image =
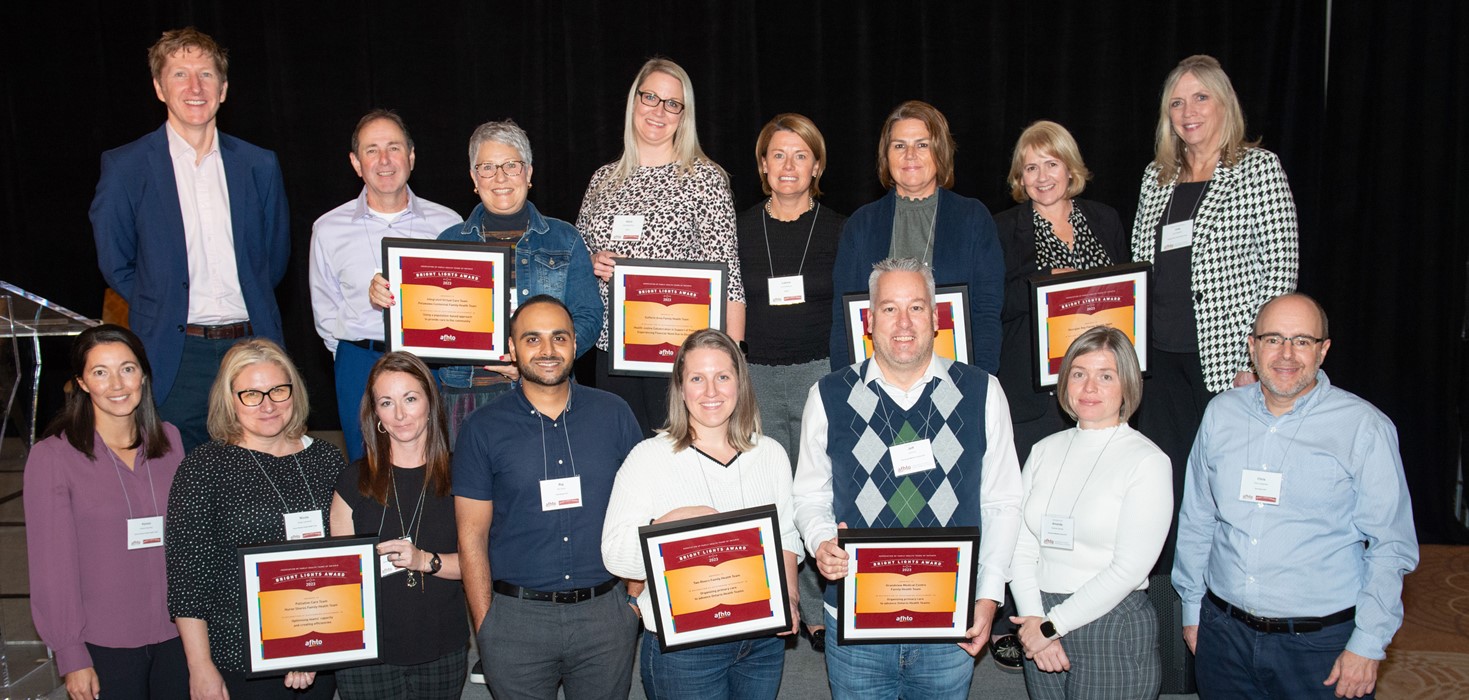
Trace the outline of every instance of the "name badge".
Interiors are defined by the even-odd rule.
[[[1061,516],[1045,515],[1041,522],[1040,545],[1044,547],[1070,551],[1074,546],[1074,518],[1069,516]]]
[[[565,478],[542,480],[540,484],[543,512],[581,507],[582,501],[580,479],[579,475]]]
[[[127,519],[127,549],[131,550],[153,548],[163,546],[164,516],[153,516],[151,517],[131,518]]]
[[[325,530],[320,509],[283,514],[287,540],[317,539],[325,537]]]
[[[895,476],[901,476],[930,470],[936,467],[931,448],[931,443],[928,438],[889,447],[889,452]]]
[[[1256,470],[1243,470],[1241,481],[1239,498],[1243,501],[1274,505],[1279,505],[1283,478],[1281,473]]]
[[[637,241],[641,239],[645,219],[644,215],[615,215],[611,236],[611,241]]]
[[[1193,219],[1163,226],[1162,230],[1161,251],[1167,251],[1191,246],[1193,235]]]
[[[793,275],[789,276],[768,278],[769,303],[773,306],[801,304],[805,302],[803,275]]]
[[[398,566],[393,562],[389,560],[389,554],[379,554],[379,568],[380,578],[389,576],[393,574],[404,572],[406,569]],[[412,536],[405,536],[398,539],[412,542]]]

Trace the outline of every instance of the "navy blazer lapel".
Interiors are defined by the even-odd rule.
[[[253,170],[250,164],[245,162],[239,150],[239,143],[234,139],[216,131],[219,142],[219,148],[226,177],[235,254],[238,269],[243,270],[251,263],[251,242],[259,239],[259,208],[255,201],[256,191],[253,181]],[[240,278],[244,279],[245,275],[241,273]]]
[[[173,244],[183,258],[186,240],[177,184],[165,124],[153,133],[148,140],[147,167],[150,180],[157,185],[146,192],[145,197],[157,198],[154,202],[138,202],[139,209],[146,208],[158,213],[167,225],[167,230],[161,233],[171,240],[161,242]],[[139,232],[145,237],[148,232]]]

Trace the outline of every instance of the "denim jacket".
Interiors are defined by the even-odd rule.
[[[526,201],[529,217],[527,230],[516,246],[515,275],[518,287],[515,291],[517,304],[537,295],[548,294],[562,300],[571,311],[576,338],[576,350],[578,357],[595,343],[601,331],[603,309],[597,281],[593,274],[590,255],[579,232],[568,222],[542,216],[532,203]],[[450,227],[439,235],[438,240],[481,242],[480,225],[486,210],[481,202],[463,224]],[[443,366],[438,371],[440,381],[447,387],[469,388],[473,365]]]

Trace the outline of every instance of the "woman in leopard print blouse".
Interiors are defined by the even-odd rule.
[[[671,60],[656,58],[645,63],[629,90],[625,114],[624,151],[620,158],[597,169],[588,186],[577,223],[591,254],[604,305],[603,329],[598,341],[596,385],[627,400],[646,435],[651,436],[667,415],[667,379],[609,375],[609,285],[617,257],[726,263],[729,273],[726,332],[738,341],[743,341],[745,301],[736,242],[734,209],[726,172],[705,155],[698,143],[693,89],[687,73]]]

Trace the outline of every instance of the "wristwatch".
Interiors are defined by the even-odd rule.
[[[439,554],[434,553],[430,563],[429,573],[432,575],[436,575],[441,570],[442,562]]]
[[[1054,625],[1049,619],[1045,619],[1040,623],[1039,630],[1044,637],[1051,640],[1057,639],[1060,635],[1058,635]]]

